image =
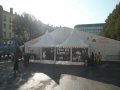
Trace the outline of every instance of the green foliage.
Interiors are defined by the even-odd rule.
[[[13,30],[16,35],[23,35],[24,28],[23,25],[23,18],[21,16],[17,15],[16,15],[12,23],[13,25]]]
[[[107,18],[105,22],[106,22],[103,29],[102,34],[103,36],[117,40],[119,40],[120,42],[120,2],[117,6],[116,4],[116,7],[113,11]]]
[[[37,21],[35,17],[29,14],[25,13],[24,13],[20,16],[21,15],[16,15],[13,21],[13,30],[15,34],[19,37],[22,37],[22,39],[26,39],[26,35],[27,37],[28,35],[29,39],[32,39],[41,35],[42,33],[41,27],[42,23],[39,21]]]

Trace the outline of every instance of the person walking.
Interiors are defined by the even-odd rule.
[[[27,65],[29,65],[29,62],[30,56],[27,52]]]
[[[102,57],[102,56],[100,52],[98,52],[97,57],[97,63],[100,64]]]
[[[20,74],[19,67],[19,59],[21,56],[20,57],[21,53],[21,52],[19,48],[20,47],[17,47],[15,52],[14,53],[14,66],[13,71],[14,69],[14,74],[16,77],[16,73],[19,72]]]
[[[19,61],[17,57],[15,55],[14,67],[14,74],[16,77],[17,70],[19,73]]]
[[[1,58],[2,54],[0,52],[0,60],[1,62]]]
[[[27,67],[29,63],[29,61],[30,55],[28,53],[24,53],[24,66]]]
[[[90,63],[89,61],[90,65],[92,65],[94,64],[94,59],[95,57],[93,52],[92,51],[90,58]]]
[[[97,53],[95,53],[95,56],[94,63],[96,66],[98,59]]]

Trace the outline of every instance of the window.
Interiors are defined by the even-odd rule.
[[[6,24],[4,22],[4,29],[6,29]]]
[[[6,37],[6,32],[4,32],[4,37]]]
[[[9,21],[11,24],[11,18],[10,16]]]
[[[11,33],[9,33],[9,38],[11,38]]]
[[[9,25],[9,30],[11,30],[11,25]]]
[[[6,21],[6,16],[4,14],[4,21]]]

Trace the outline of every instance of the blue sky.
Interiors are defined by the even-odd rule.
[[[0,0],[0,5],[2,5],[4,9],[4,10],[9,11],[9,8],[13,7],[14,12],[21,14],[24,12],[26,12],[33,15],[38,19],[42,21],[43,23],[48,24],[55,26],[65,26],[73,28],[76,24],[81,24],[98,23],[104,23],[107,17],[112,11],[115,7],[120,1],[120,0]]]

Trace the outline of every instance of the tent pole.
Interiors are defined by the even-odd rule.
[[[70,49],[70,60],[72,63],[72,46]]]
[[[30,53],[30,47],[28,47],[28,49],[27,53]],[[26,53],[26,52],[25,51],[25,53]]]
[[[40,46],[40,63],[42,59],[42,48]]]
[[[40,60],[40,48],[38,48],[39,52],[38,57]]]
[[[56,47],[54,47],[54,62],[56,65]]]

